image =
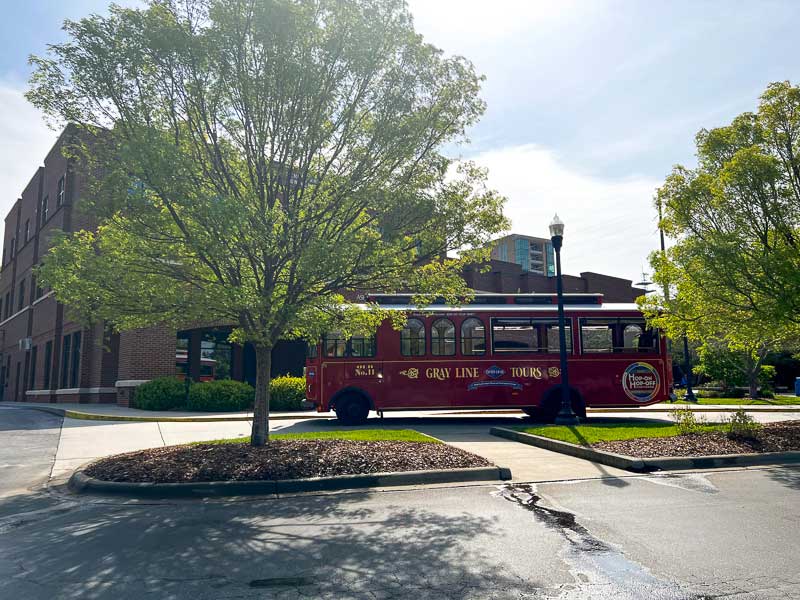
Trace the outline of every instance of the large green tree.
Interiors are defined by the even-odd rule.
[[[650,321],[676,337],[685,333],[696,341],[724,340],[733,351],[745,352],[754,363],[760,362],[764,351],[796,339],[800,326],[800,89],[787,82],[772,83],[763,94],[757,112],[738,115],[730,125],[699,132],[696,139],[698,165],[693,169],[677,165],[657,193],[656,202],[662,216],[660,226],[673,243],[664,253],[658,252],[651,257],[656,281],[664,292],[639,301]]]
[[[314,335],[326,327],[358,332],[374,327],[386,314],[359,310],[345,300],[351,290],[393,291],[402,288],[453,298],[469,293],[459,275],[462,264],[486,258],[485,243],[506,226],[500,197],[485,187],[485,173],[466,163],[457,168],[442,152],[443,145],[461,142],[485,108],[478,95],[481,80],[467,59],[446,57],[416,34],[404,0],[151,0],[142,10],[112,6],[108,17],[93,16],[64,24],[69,41],[49,47],[48,56],[31,58],[35,67],[28,98],[59,123],[76,123],[75,152],[92,176],[82,203],[101,219],[99,229],[60,238],[44,261],[40,276],[59,298],[87,320],[103,319],[118,330],[161,324],[223,321],[235,324],[232,340],[254,344],[258,369],[252,443],[261,446],[268,438],[270,356],[276,340],[287,335]]]

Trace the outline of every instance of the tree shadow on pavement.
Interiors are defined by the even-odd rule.
[[[0,523],[0,597],[37,598],[161,598],[244,598],[301,597],[362,598],[386,597],[485,598],[504,590],[514,597],[536,597],[537,586],[491,562],[483,551],[500,533],[495,519],[433,506],[423,510],[394,496],[388,502],[368,503],[369,492],[288,497],[152,503],[65,496],[70,506]],[[0,499],[0,513],[13,514],[14,506],[1,506],[20,499]]]
[[[766,472],[771,479],[793,489],[800,490],[800,464],[798,465],[774,468],[766,471]]]

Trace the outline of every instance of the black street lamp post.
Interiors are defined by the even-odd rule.
[[[690,353],[687,337],[685,333],[683,337],[684,359],[684,368],[686,372],[686,389],[685,400],[691,402],[698,402],[692,388],[692,369]]]
[[[563,240],[564,224],[556,214],[549,227],[551,235],[551,241],[555,252],[556,266],[556,274],[560,351],[561,399],[561,407],[555,419],[555,424],[566,425],[578,425],[580,421],[572,409],[568,379],[567,349],[566,342],[566,327],[564,311],[563,288],[560,255]]]

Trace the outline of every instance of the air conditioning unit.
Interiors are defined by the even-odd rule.
[[[19,349],[25,351],[31,350],[32,346],[32,339],[31,337],[27,337],[19,340]]]

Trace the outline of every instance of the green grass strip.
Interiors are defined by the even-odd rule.
[[[519,427],[515,429],[526,433],[546,437],[574,444],[586,446],[603,441],[611,441],[657,437],[671,437],[679,434],[677,427],[673,424],[661,423],[609,423],[607,424],[569,426],[548,425]],[[700,431],[709,431],[722,430],[723,425],[715,424],[699,425]]]
[[[280,433],[270,434],[270,439],[274,440],[291,439],[335,439],[359,441],[394,441],[442,443],[435,438],[410,429],[396,430],[387,430],[369,429],[355,430],[327,431],[292,433]],[[236,438],[216,440],[195,443],[210,444],[249,443],[250,436]]]
[[[800,397],[790,396],[777,396],[773,399],[764,399],[752,400],[748,398],[698,398],[698,404],[703,405],[769,405],[773,406],[790,405],[800,405]],[[680,400],[676,403],[683,404],[695,404],[684,400]]]

